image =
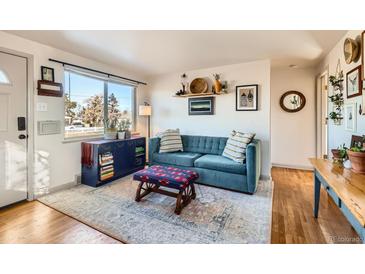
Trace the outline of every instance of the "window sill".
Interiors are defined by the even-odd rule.
[[[70,143],[82,142],[89,141],[104,139],[102,138],[105,136],[101,135],[93,135],[95,136],[90,136],[76,137],[72,137],[66,138],[61,142],[65,144]]]

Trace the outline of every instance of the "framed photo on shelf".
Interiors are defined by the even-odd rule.
[[[363,136],[352,135],[351,140],[351,146],[349,147],[363,147],[365,138],[365,135]]]
[[[52,68],[47,67],[43,66],[41,66],[41,79],[44,81],[54,82],[55,81],[54,74],[54,69]]]
[[[346,82],[347,98],[350,98],[362,95],[362,89],[361,70],[361,65],[357,67],[346,73]]]
[[[353,132],[357,131],[356,130],[356,112],[357,110],[356,103],[348,103],[350,104],[345,104],[344,108],[345,112],[345,130]]]
[[[258,109],[258,85],[254,84],[255,85],[244,85],[236,86],[236,111],[257,111]]]

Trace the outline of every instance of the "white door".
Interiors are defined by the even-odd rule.
[[[27,198],[27,132],[22,124],[23,121],[27,121],[26,116],[27,111],[26,107],[27,97],[27,62],[26,58],[13,55],[0,51],[0,207],[5,206],[23,200]]]
[[[323,75],[320,79],[321,81],[321,95],[322,99],[321,100],[322,104],[321,109],[321,134],[322,138],[321,142],[322,142],[321,146],[322,150],[321,153],[323,158],[327,158],[328,156],[328,97],[327,78],[327,74]]]

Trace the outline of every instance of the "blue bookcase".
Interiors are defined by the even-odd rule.
[[[86,142],[83,143],[88,145],[90,150],[89,155],[91,158],[88,164],[82,163],[82,172],[81,183],[89,186],[96,187],[128,175],[137,171],[143,169],[146,163],[146,141],[144,137],[136,138],[121,140],[101,140]],[[81,149],[85,149],[84,145]]]

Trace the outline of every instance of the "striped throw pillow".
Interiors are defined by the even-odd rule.
[[[162,133],[160,141],[160,153],[169,152],[183,151],[183,147],[179,129],[173,130],[174,129],[169,129]]]
[[[243,163],[246,158],[246,149],[248,144],[252,141],[255,136],[255,134],[251,133],[244,133],[233,131],[232,131],[231,135],[228,139],[224,150],[222,155],[234,161],[239,163]]]

